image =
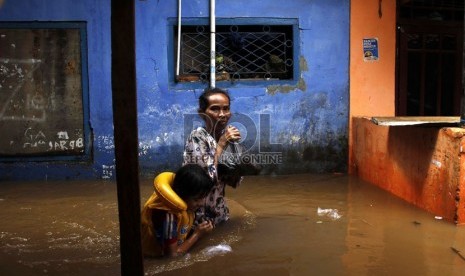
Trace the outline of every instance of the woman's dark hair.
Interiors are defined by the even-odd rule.
[[[176,172],[175,177],[173,181],[172,188],[177,195],[184,200],[194,199],[199,199],[205,197],[209,192],[214,185],[213,181],[207,173],[206,170],[197,164],[188,164],[183,166]]]
[[[205,111],[208,107],[209,103],[208,99],[211,95],[216,94],[221,94],[225,95],[228,99],[229,103],[230,101],[230,97],[228,92],[222,89],[218,88],[208,88],[204,90],[204,91],[199,97],[199,111]]]

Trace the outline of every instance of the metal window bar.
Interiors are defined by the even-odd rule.
[[[264,26],[262,31],[249,31],[239,32],[237,26],[230,26],[230,32],[216,32],[216,79],[220,81],[223,80],[230,80],[235,81],[243,79],[269,80],[292,79],[293,62],[292,53],[293,44],[292,40],[288,39],[289,34],[285,32],[271,32],[268,26]],[[209,36],[206,30],[203,26],[198,26],[195,32],[183,32],[181,36],[181,50],[180,77],[177,81],[188,81],[209,80]]]

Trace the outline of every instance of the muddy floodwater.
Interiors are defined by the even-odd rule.
[[[226,188],[227,197],[232,214],[231,220],[215,229],[213,233],[203,239],[185,256],[175,259],[147,259],[143,264],[147,275],[233,275],[237,276],[282,275],[465,275],[465,226],[456,226],[415,207],[378,188],[353,177],[337,174],[310,174],[286,176],[249,176],[238,189]],[[57,182],[0,182],[0,275],[120,275],[119,231],[116,183],[108,181],[75,181]],[[152,192],[152,179],[141,180],[141,205]]]

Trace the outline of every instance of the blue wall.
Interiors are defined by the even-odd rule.
[[[0,180],[31,179],[65,179],[88,178],[109,178],[114,177],[114,160],[111,93],[111,70],[110,1],[102,1],[86,0],[74,1],[52,0],[5,0],[3,6],[0,7],[0,21],[87,21],[88,61],[89,99],[90,124],[93,132],[94,141],[93,154],[93,162],[30,162],[0,163]]]
[[[238,82],[228,87],[232,100],[233,113],[243,114],[252,119],[256,128],[260,129],[259,114],[268,114],[271,123],[268,142],[281,145],[282,164],[265,167],[265,173],[289,173],[345,171],[347,166],[347,151],[349,68],[349,1],[338,0],[292,1],[284,3],[280,0],[258,1],[237,1],[217,0],[216,4],[217,18],[297,18],[299,23],[300,55],[300,79],[295,84],[279,86],[254,85]],[[183,90],[169,82],[168,50],[169,46],[168,19],[177,17],[177,1],[136,0],[137,79],[138,85],[139,149],[140,167],[143,175],[151,176],[158,171],[175,169],[181,164],[184,139],[184,119],[196,112],[198,96],[204,87]],[[83,0],[79,1],[51,0],[6,0],[0,11],[0,21],[43,20],[83,20],[88,22],[90,118],[94,137],[94,162],[89,165],[81,164],[27,163],[0,164],[1,179],[42,178],[73,178],[84,177],[107,178],[114,176],[114,166],[110,66],[110,1]],[[205,0],[183,1],[183,17],[209,17],[209,1]],[[267,131],[262,121],[261,129]],[[217,87],[223,86],[219,81]]]

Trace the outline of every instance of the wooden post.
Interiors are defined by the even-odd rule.
[[[135,51],[135,33],[134,0],[112,0],[111,5],[111,18],[112,74],[114,137],[115,147],[118,206],[120,233],[121,275],[144,275],[141,245],[140,220],[140,202],[139,179],[137,122]]]

